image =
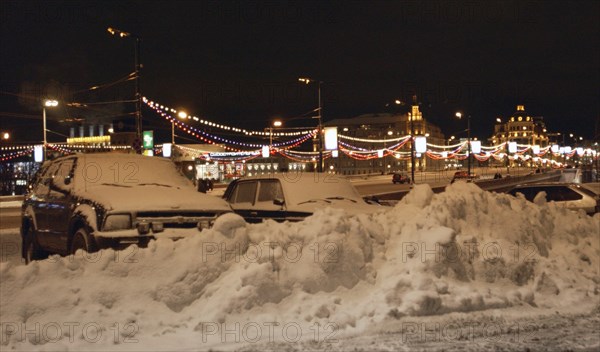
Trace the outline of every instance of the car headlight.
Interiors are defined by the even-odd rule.
[[[130,229],[132,225],[131,224],[131,214],[114,214],[107,216],[105,221],[103,229],[105,231],[110,231]]]
[[[208,229],[208,228],[212,227],[212,225],[213,221],[207,220],[200,220],[197,224],[197,226],[198,230],[202,231],[204,229]]]
[[[150,230],[150,223],[146,222],[138,222],[136,226],[139,234],[142,235],[148,234]]]
[[[154,232],[161,232],[164,230],[164,226],[163,222],[157,221],[153,221],[151,225],[153,233]]]

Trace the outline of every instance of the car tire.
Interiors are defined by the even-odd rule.
[[[84,227],[82,227],[77,230],[73,236],[71,243],[70,253],[74,255],[77,251],[77,250],[81,249],[89,253],[97,252],[98,249],[94,239]]]
[[[23,242],[22,256],[26,263],[28,264],[35,260],[39,260],[46,259],[49,254],[40,247],[34,232],[33,230],[33,226],[29,226],[28,230]]]

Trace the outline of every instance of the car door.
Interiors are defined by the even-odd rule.
[[[64,250],[66,246],[68,234],[68,229],[72,208],[72,199],[71,194],[74,169],[74,158],[69,158],[59,162],[56,171],[52,176],[49,186],[48,201],[47,210],[48,218],[47,222],[48,226],[48,246],[60,250]]]
[[[43,247],[48,247],[48,234],[49,230],[48,219],[48,200],[49,188],[52,176],[56,171],[58,167],[57,163],[52,163],[40,172],[38,180],[34,185],[31,194],[26,201],[29,206],[28,210],[32,215],[38,243]]]
[[[248,222],[259,222],[262,220],[258,216],[258,214],[254,208],[256,197],[256,192],[258,184],[258,180],[245,180],[243,181],[238,181],[230,191],[227,199],[235,213],[239,214],[241,216]]]

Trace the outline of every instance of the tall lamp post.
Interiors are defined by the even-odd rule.
[[[415,156],[414,135],[414,124],[413,117],[411,112],[408,112],[407,116],[409,120],[410,125],[411,147],[411,176],[410,183],[414,185],[415,175]],[[401,100],[397,99],[393,102],[397,105],[404,105],[404,104]],[[412,97],[415,99],[415,105],[416,103],[416,97]]]
[[[172,144],[175,145],[175,120],[174,118],[171,122],[172,124]],[[180,119],[186,119],[188,116],[188,114],[184,111],[179,111],[177,115]]]
[[[280,127],[282,126],[282,122],[278,120],[277,120],[273,122],[273,123],[269,128],[269,157],[271,165],[271,169],[272,169],[274,173],[275,171],[273,168],[273,157],[271,153],[272,149],[273,141],[273,128],[276,127]]]
[[[46,107],[54,107],[58,106],[58,101],[49,99],[44,101],[43,108],[43,158],[44,162],[46,160],[47,144],[47,124],[46,111]]]
[[[468,155],[467,159],[468,169],[468,177],[472,176],[471,175],[471,151],[470,124],[471,116],[467,114],[467,135],[468,147],[467,151]],[[462,115],[463,116],[461,112],[456,112],[455,116],[459,119],[462,119]]]
[[[318,116],[315,118],[318,118],[318,148],[319,156],[317,168],[317,172],[323,172],[323,153],[322,118],[322,108],[321,89],[321,85],[325,82],[309,78],[299,78],[298,80],[306,84],[313,83],[317,83],[318,87]]]
[[[136,111],[136,137],[140,142],[142,138],[142,112],[141,114],[142,98],[140,92],[140,72],[141,68],[140,57],[140,46],[141,38],[138,36],[115,28],[109,27],[108,32],[113,35],[117,35],[122,38],[129,37],[133,38],[135,41],[135,55],[134,59],[135,69],[134,73],[135,75],[135,89]]]

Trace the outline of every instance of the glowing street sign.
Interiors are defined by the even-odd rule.
[[[143,148],[146,149],[153,149],[154,145],[153,131],[143,131],[143,139],[142,137],[143,143]]]
[[[511,153],[516,153],[517,151],[517,143],[515,142],[509,142],[508,145],[508,152]]]
[[[165,143],[163,144],[162,153],[163,157],[169,158],[170,156],[171,158],[172,150],[172,144],[170,143]]]
[[[426,142],[426,137],[422,136],[419,136],[415,137],[415,152],[418,153],[425,153],[427,149],[427,144],[426,146],[427,140]]]
[[[533,144],[532,149],[533,154],[539,154],[540,152],[540,146],[538,145],[534,145]]]
[[[42,162],[43,160],[43,146],[41,145],[38,145],[34,146],[34,161],[37,162]]]
[[[384,155],[384,150],[382,149],[378,150],[377,151],[377,156],[378,158],[382,158]]]
[[[327,127],[324,129],[325,143],[325,149],[328,150],[334,150],[338,149],[337,132],[337,127]]]
[[[556,144],[555,144],[551,146],[551,149],[552,153],[558,153],[559,151],[559,146]]]
[[[469,143],[471,143],[471,149],[472,153],[476,154],[480,154],[481,152],[481,141],[475,140],[473,140]]]
[[[262,157],[265,158],[269,157],[270,155],[270,150],[269,146],[264,145],[266,146],[262,146]]]

